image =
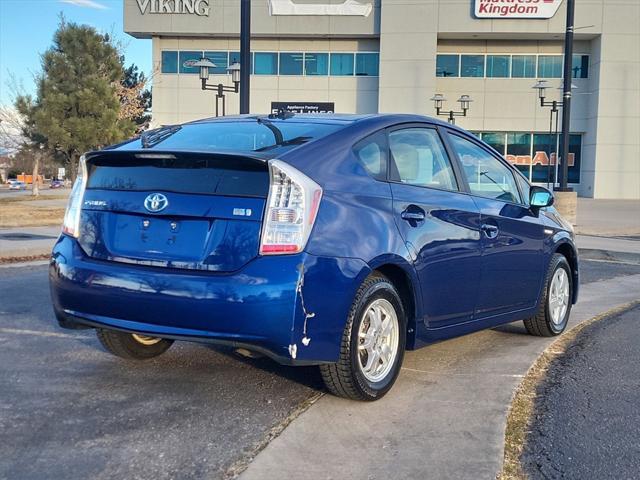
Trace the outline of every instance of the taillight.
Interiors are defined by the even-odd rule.
[[[279,160],[273,160],[269,162],[270,176],[270,187],[264,217],[260,251],[262,255],[279,254],[288,254],[301,252],[305,247],[314,224],[322,195],[322,190],[320,186],[303,174],[289,165]]]
[[[63,232],[76,238],[79,236],[80,222],[80,218],[83,198],[87,180],[87,172],[85,159],[83,155],[80,159],[77,177],[75,181],[69,198],[65,214],[62,228]]]

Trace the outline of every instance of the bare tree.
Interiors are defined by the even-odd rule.
[[[32,177],[32,196],[39,196],[39,190],[38,177],[40,168],[40,164],[43,156],[43,145],[39,144],[26,136],[27,127],[24,116],[19,113],[14,107],[0,106],[0,149],[4,150],[11,154],[28,151],[33,158]]]

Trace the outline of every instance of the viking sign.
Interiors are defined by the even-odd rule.
[[[209,0],[136,0],[138,6],[140,11],[143,15],[147,13],[154,14],[191,14],[201,16],[209,16],[210,10]]]
[[[475,16],[478,18],[494,18],[515,19],[519,18],[538,19],[544,19],[553,18],[563,0],[474,0],[475,4]]]

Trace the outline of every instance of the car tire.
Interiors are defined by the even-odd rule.
[[[99,340],[103,347],[110,353],[119,357],[130,360],[144,360],[153,358],[162,354],[173,344],[173,340],[151,337],[139,334],[135,334],[105,329],[97,329],[96,333]]]
[[[556,336],[562,333],[566,328],[571,311],[573,294],[573,279],[570,266],[566,258],[562,255],[555,253],[552,258],[547,271],[544,287],[540,301],[537,314],[530,318],[524,320],[524,324],[528,333],[535,336],[548,337]]]
[[[350,399],[372,401],[380,398],[386,394],[393,385],[399,373],[403,359],[406,341],[406,318],[402,302],[396,289],[386,277],[377,273],[368,277],[358,289],[351,307],[341,341],[339,362],[320,366],[321,375],[328,390],[335,395]]]

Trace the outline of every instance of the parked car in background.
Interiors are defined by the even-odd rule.
[[[218,343],[261,352],[286,365],[319,365],[326,387],[337,396],[368,400],[378,399],[390,389],[399,373],[405,350],[521,319],[531,335],[558,336],[566,327],[579,285],[579,266],[572,228],[555,211],[551,192],[531,184],[498,153],[469,132],[434,119],[411,115],[286,115],[222,117],[148,131],[139,138],[83,156],[64,220],[63,231],[52,252],[50,278],[54,309],[60,325],[66,328],[95,328],[102,345],[112,354],[129,359],[149,359],[166,351],[175,340]]]
[[[9,183],[9,190],[26,190],[27,188],[27,184],[21,181],[14,180],[11,180],[7,183]]]
[[[51,189],[55,189],[64,188],[64,181],[60,180],[52,180],[49,187]]]

